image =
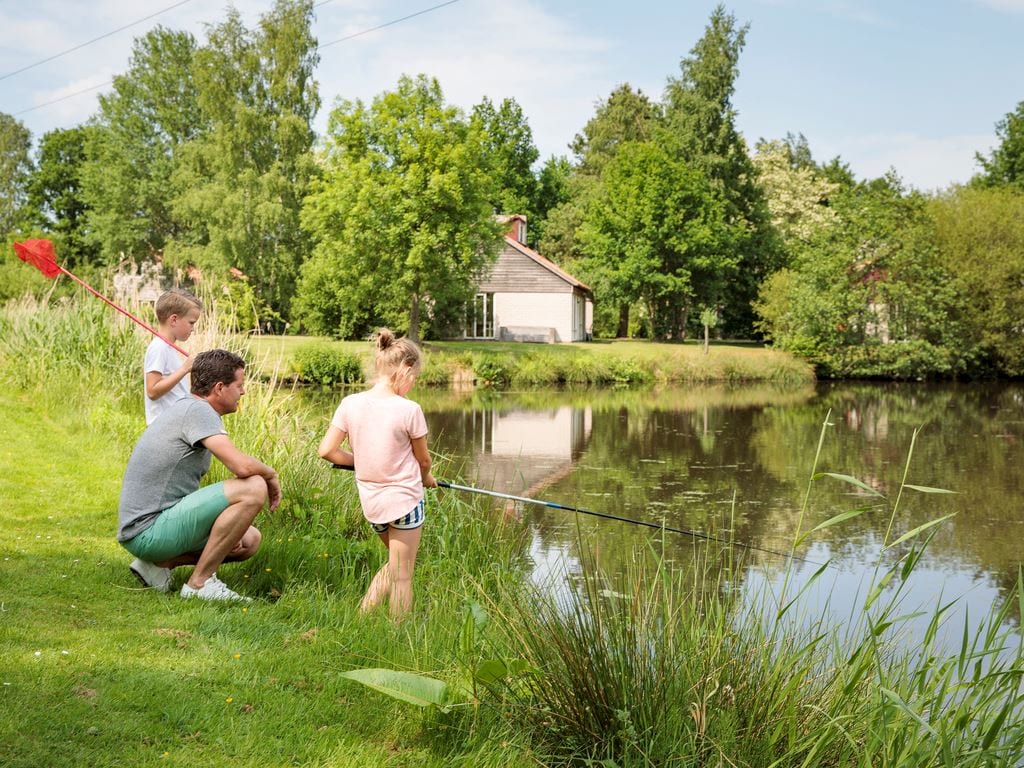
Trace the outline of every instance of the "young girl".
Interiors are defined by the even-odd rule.
[[[405,338],[396,338],[390,330],[383,328],[377,332],[375,362],[377,381],[370,390],[345,397],[337,409],[317,452],[321,457],[335,464],[354,466],[357,485],[364,515],[388,551],[388,562],[376,573],[360,605],[363,612],[376,607],[388,596],[392,619],[400,619],[412,606],[412,579],[425,511],[424,487],[437,488],[426,443],[427,427],[420,405],[405,398],[414,385],[422,367],[421,353],[416,344]],[[351,452],[340,449],[347,437]]]

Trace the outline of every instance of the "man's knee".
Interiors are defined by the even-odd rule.
[[[257,474],[249,477],[229,480],[228,497],[230,503],[243,503],[258,510],[266,503],[269,495],[265,479]]]

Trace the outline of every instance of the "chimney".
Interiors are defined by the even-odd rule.
[[[525,215],[515,214],[509,218],[510,230],[510,235],[521,244],[526,245],[527,229],[527,221]]]

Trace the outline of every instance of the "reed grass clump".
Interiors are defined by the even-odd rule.
[[[51,302],[26,295],[15,301],[9,302],[0,316],[0,358],[3,362],[3,377],[12,385],[20,389],[40,388],[45,391],[49,385],[67,381],[89,385],[78,389],[84,392],[91,386],[114,392],[125,392],[134,382],[141,389],[141,362],[147,341],[135,333],[129,321],[119,322],[110,318],[111,310],[97,300],[83,301],[81,297],[65,297]]]
[[[1024,607],[1024,583],[974,631],[965,623],[960,634],[941,631],[956,600],[934,605],[922,637],[914,636],[912,625],[923,614],[904,606],[905,591],[942,518],[901,533],[898,512],[907,494],[944,492],[907,482],[913,443],[878,562],[854,614],[841,624],[827,612],[810,615],[801,597],[828,569],[824,563],[799,587],[790,561],[771,590],[745,595],[738,588],[746,573],[733,551],[696,557],[688,569],[672,572],[657,558],[635,561],[614,581],[592,563],[561,592],[531,587],[506,591],[488,602],[503,632],[496,646],[515,656],[524,671],[486,686],[485,700],[511,723],[525,724],[548,765],[685,766],[1020,766],[1024,755],[1024,648],[1010,615]],[[853,477],[813,470],[792,551],[812,532],[843,522],[861,511],[844,512],[806,532],[800,530],[815,482],[837,480],[868,488]]]

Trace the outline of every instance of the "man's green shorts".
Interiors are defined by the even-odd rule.
[[[198,489],[158,515],[153,525],[122,544],[130,553],[143,560],[151,562],[162,562],[182,554],[201,551],[208,540],[213,524],[223,511],[230,505],[224,491],[224,483],[220,482]]]

